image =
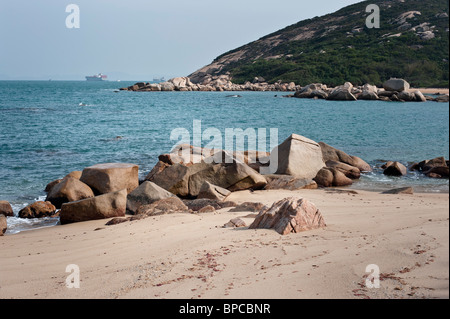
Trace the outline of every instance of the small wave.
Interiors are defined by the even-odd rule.
[[[26,219],[15,217],[7,217],[7,223],[8,227],[6,233],[7,234],[16,234],[21,232],[56,226],[59,222],[59,218],[53,218],[47,217],[49,218],[33,219]]]

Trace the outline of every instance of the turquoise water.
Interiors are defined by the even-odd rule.
[[[158,155],[169,151],[175,142],[170,140],[170,133],[175,128],[185,128],[192,132],[193,120],[201,120],[203,129],[214,127],[224,133],[226,128],[277,128],[280,142],[294,132],[317,141],[323,141],[348,153],[362,158],[374,166],[378,166],[387,160],[397,160],[406,164],[440,156],[449,157],[449,104],[432,102],[420,103],[393,103],[374,101],[340,102],[281,98],[282,92],[239,92],[240,98],[228,98],[229,92],[115,92],[118,88],[134,84],[130,82],[85,82],[33,81],[28,82],[0,81],[0,113],[1,117],[0,134],[0,199],[10,201],[13,205],[15,212],[37,199],[45,198],[44,188],[47,183],[68,173],[97,163],[114,162],[127,162],[139,164],[141,176],[145,176],[157,162]],[[364,177],[352,187],[377,190],[394,186],[414,185],[419,191],[436,192],[448,192],[448,180],[432,180],[414,174],[402,179],[385,177],[378,171]],[[50,220],[47,224],[52,225],[56,221]]]

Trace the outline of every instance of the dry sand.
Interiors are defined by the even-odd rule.
[[[449,94],[449,89],[447,88],[412,88],[408,91],[413,92],[417,90],[421,91],[424,94]]]
[[[307,198],[319,207],[328,225],[325,229],[284,236],[270,230],[226,229],[220,227],[232,218],[245,216],[249,213],[229,213],[226,209],[214,214],[196,215],[180,214],[160,216],[113,226],[105,226],[105,220],[54,227],[0,237],[0,298],[263,298],[267,299],[288,298],[449,298],[449,194],[386,195],[362,191],[355,194],[323,190],[305,190],[296,192],[282,191],[241,192],[232,194],[230,199],[238,202],[259,201],[269,204],[286,197],[295,196]],[[370,264],[378,265],[381,272],[381,288],[368,290],[365,285],[366,267]],[[66,267],[71,263],[80,267],[81,288],[66,288]],[[250,223],[253,219],[246,217],[245,221]]]

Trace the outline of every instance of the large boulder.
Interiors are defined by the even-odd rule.
[[[330,161],[341,162],[358,168],[362,172],[371,172],[372,170],[371,166],[359,157],[349,155],[343,151],[335,148],[323,142],[319,142],[322,152],[324,161],[326,162]]]
[[[283,236],[291,233],[296,233],[326,227],[326,225],[322,215],[316,206],[312,203],[305,199],[293,198],[294,197],[284,199],[273,204],[271,208],[261,211],[256,218],[254,222],[250,225],[249,229],[273,229]]]
[[[186,166],[182,164],[167,165],[164,167],[161,166],[162,169],[158,169],[158,172],[155,172],[155,168],[145,179],[154,183],[168,191],[178,196],[183,197],[190,197],[189,184],[190,175],[191,176],[198,172],[210,167],[210,164],[202,162],[202,163],[191,165],[193,166]]]
[[[105,194],[91,198],[63,204],[60,213],[60,220],[61,224],[65,224],[110,218],[117,217],[121,217],[125,216],[127,199],[127,189],[122,189],[122,190]]]
[[[138,173],[139,169],[137,165],[121,163],[107,163],[105,164],[99,164],[84,169],[81,176],[80,181],[88,185],[94,192],[97,195],[105,194],[125,189],[130,193],[139,186],[139,180]]]
[[[189,208],[184,204],[182,200],[175,196],[168,198],[159,200],[151,204],[147,205],[140,206],[135,215],[142,216],[155,216],[176,213],[189,213]]]
[[[262,189],[267,183],[264,177],[244,163],[236,159],[231,154],[227,161],[223,161],[221,156],[227,152],[222,151],[216,156],[208,157],[200,163],[186,165],[177,163],[172,165],[168,164],[157,164],[158,168],[154,168],[150,174],[145,179],[153,182],[161,187],[178,196],[183,197],[196,197],[200,194],[200,190],[205,182],[233,191],[249,189]],[[219,157],[218,165],[214,160]]]
[[[127,196],[127,210],[131,213],[135,214],[139,208],[144,205],[148,205],[162,199],[165,199],[176,196],[152,182],[146,181],[137,188]]]
[[[56,208],[51,202],[45,201],[47,202],[39,201],[38,201],[20,210],[18,216],[21,218],[29,219],[38,218],[52,217],[56,212]]]
[[[14,213],[12,208],[9,202],[7,201],[0,201],[0,215],[3,215],[7,217],[10,216],[14,216]]]
[[[326,168],[321,169],[318,173],[314,179],[318,186],[327,188],[330,187],[338,187],[349,186],[353,184],[353,180],[348,177],[340,170],[335,168],[324,167]]]
[[[342,86],[336,87],[336,88],[332,90],[327,99],[329,100],[338,101],[355,101],[358,99],[352,93],[353,84],[352,86],[351,83],[347,83]]]
[[[407,170],[406,166],[398,162],[390,162],[385,165],[386,168],[384,170],[384,175],[389,176],[406,176],[407,174]]]
[[[302,136],[294,134],[288,138],[273,151],[272,152],[270,158],[272,164],[274,160],[278,162],[278,168],[275,174],[287,175],[291,175],[301,179],[312,179],[316,176],[318,171],[325,166],[320,145],[314,141]]]
[[[297,178],[293,176],[272,174],[273,175],[264,175],[267,181],[267,184],[264,189],[267,190],[288,190],[292,191],[304,189],[317,189],[317,183],[311,179],[307,179]]]
[[[356,167],[341,162],[333,161],[332,162],[331,160],[326,162],[326,166],[330,168],[334,168],[339,171],[349,178],[355,180],[360,178],[361,176],[361,171]]]
[[[66,203],[80,200],[93,197],[95,196],[93,192],[89,186],[77,179],[70,177],[65,178],[59,183],[53,187],[47,196],[46,200],[52,203],[57,209],[61,208],[62,204]]]
[[[404,79],[392,78],[391,79],[384,82],[383,84],[383,88],[387,91],[392,91],[401,92],[410,89],[410,84],[406,81]]]
[[[449,167],[447,166],[440,166],[438,167],[434,167],[424,172],[424,173],[427,177],[438,178],[449,178]]]
[[[254,190],[263,189],[267,183],[266,179],[257,172],[244,163],[233,159],[233,163],[211,164],[206,168],[190,176],[189,181],[189,192],[191,196],[198,196],[201,188],[205,181],[223,188],[225,188],[232,192],[241,190],[254,189]]]
[[[212,184],[206,181],[202,184],[202,185],[199,192],[198,198],[200,199],[202,198],[215,200],[222,201],[226,199],[226,197],[230,195],[231,193],[230,191],[222,187],[215,185]]]
[[[3,236],[7,229],[7,219],[5,215],[1,214],[0,215],[0,236]]]

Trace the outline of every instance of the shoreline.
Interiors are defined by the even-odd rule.
[[[229,199],[239,203],[249,201],[267,204],[289,196],[303,197],[315,203],[324,216],[327,228],[283,236],[271,230],[228,229],[220,227],[232,218],[241,217],[248,225],[254,218],[247,212],[230,213],[225,208],[213,214],[176,214],[159,216],[112,226],[105,226],[107,219],[47,228],[5,236],[0,240],[2,279],[0,298],[193,298],[237,298],[285,298],[289,299],[314,298],[448,298],[448,205],[449,194],[385,195],[359,190],[357,194],[319,189],[295,191],[242,191],[231,194]],[[364,280],[366,265],[378,264],[384,276],[380,289],[370,290],[360,285]],[[65,286],[66,268],[70,264],[79,265],[81,274],[81,289],[69,289]]]

